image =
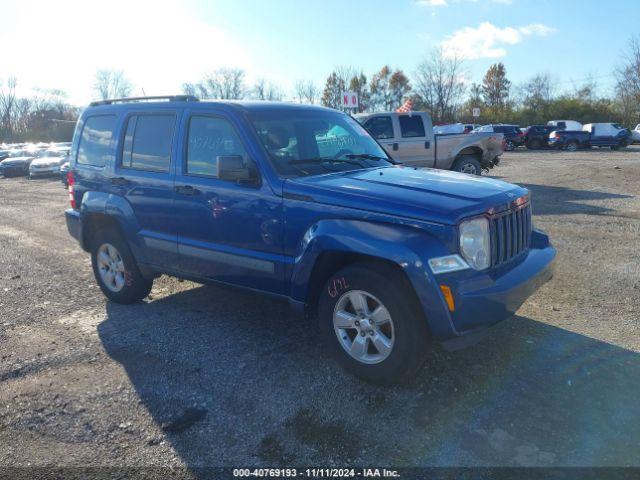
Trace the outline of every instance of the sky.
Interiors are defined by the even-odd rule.
[[[549,73],[561,90],[570,90],[590,79],[597,81],[603,94],[609,93],[619,55],[632,36],[640,34],[638,0],[616,0],[614,14],[612,2],[593,0],[184,0],[180,1],[94,0],[71,1],[0,0],[0,82],[11,76],[17,77],[19,94],[28,95],[38,89],[63,89],[73,104],[82,105],[93,99],[94,74],[98,68],[122,69],[133,85],[136,96],[179,93],[184,82],[196,82],[207,72],[226,66],[245,69],[249,85],[260,77],[292,93],[296,80],[313,80],[320,89],[333,67],[352,66],[370,76],[386,64],[403,70],[412,78],[420,62],[435,48],[442,48],[445,54],[464,58],[465,78],[478,83],[491,63],[504,62],[508,77],[516,86],[538,73]]]

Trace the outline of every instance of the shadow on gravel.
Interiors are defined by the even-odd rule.
[[[164,432],[162,437],[142,440],[154,445],[166,439],[191,469],[204,466],[297,465],[383,465],[406,466],[431,465],[531,465],[640,465],[640,358],[637,353],[520,316],[495,327],[490,339],[472,348],[450,354],[434,347],[422,372],[408,384],[382,388],[365,384],[345,374],[325,355],[310,324],[289,313],[286,304],[217,287],[198,287],[174,295],[134,306],[107,305],[108,317],[97,328],[107,353],[124,367],[141,401]]]
[[[531,184],[520,184],[521,186],[530,190],[532,194],[533,211],[534,215],[566,215],[571,214],[606,215],[617,210],[610,208],[585,202],[614,199],[624,199],[633,198],[633,196],[629,195],[589,190],[583,190],[545,185]]]

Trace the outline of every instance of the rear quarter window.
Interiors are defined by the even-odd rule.
[[[174,129],[176,120],[174,114],[153,114],[145,115],[141,114],[129,117],[123,146],[122,161],[122,167],[157,172],[169,172]]]
[[[425,131],[423,122],[421,117],[416,115],[411,116],[409,115],[400,115],[399,118],[401,133],[402,138],[425,137]]]
[[[95,116],[87,117],[84,123],[78,146],[77,163],[99,167],[104,167],[106,163],[112,160],[114,156],[112,141],[117,121],[116,115],[97,115]]]

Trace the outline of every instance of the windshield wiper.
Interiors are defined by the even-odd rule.
[[[387,157],[387,158],[370,154],[362,153],[364,154],[349,154],[345,155],[346,157],[351,158],[359,158],[377,161],[379,161],[383,160],[395,165],[400,165],[401,163],[396,161],[391,158]]]
[[[339,159],[326,157],[314,157],[316,158],[298,159],[293,159],[288,161],[289,165],[308,164],[319,164],[325,166],[326,163],[335,164],[345,163],[362,167],[366,167],[366,165],[360,162],[343,159]]]
[[[364,153],[360,154],[347,154],[344,156],[350,159],[356,158],[361,159],[375,160],[373,161],[387,160],[386,158],[370,154]]]

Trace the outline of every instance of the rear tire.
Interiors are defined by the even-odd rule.
[[[480,176],[482,172],[482,168],[480,163],[475,157],[468,155],[462,155],[455,160],[451,168],[451,170],[463,173],[471,174]]]
[[[573,152],[577,151],[578,147],[578,143],[574,141],[572,141],[568,143],[566,149],[568,151]]]
[[[92,243],[91,254],[92,266],[97,283],[106,297],[117,303],[130,304],[141,300],[149,294],[154,281],[143,277],[131,252],[129,247],[120,234],[112,229],[104,229],[97,232]]]
[[[526,146],[527,148],[532,150],[536,150],[541,148],[541,143],[539,140],[535,140],[535,139],[527,143]]]
[[[402,274],[393,268],[371,263],[364,263],[346,267],[331,276],[320,295],[318,309],[320,331],[327,347],[343,368],[352,374],[368,382],[379,384],[395,383],[414,375],[424,362],[429,334],[425,319],[410,291],[411,286]]]

